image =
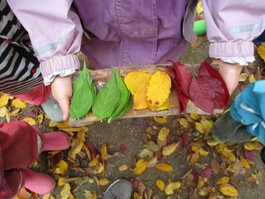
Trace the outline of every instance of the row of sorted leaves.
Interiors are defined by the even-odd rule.
[[[218,71],[214,69],[208,61],[204,61],[200,66],[199,74],[197,75],[194,74],[192,75],[189,69],[185,65],[178,62],[172,62],[172,66],[167,67],[171,74],[171,79],[179,101],[180,113],[184,112],[185,114],[187,104],[190,98],[194,104],[205,112],[212,113],[215,108],[222,109],[227,107],[228,101],[230,96],[228,90],[224,81]]]
[[[118,72],[115,68],[111,68],[111,75],[109,80],[105,86],[97,92],[96,88],[90,75],[88,70],[85,65],[77,78],[74,83],[73,90],[73,94],[71,103],[70,108],[70,114],[73,118],[78,119],[85,117],[88,112],[92,109],[93,114],[100,120],[108,119],[108,123],[109,122],[123,115],[129,111],[132,105],[132,100],[131,95]]]

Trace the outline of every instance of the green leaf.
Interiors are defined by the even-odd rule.
[[[73,118],[78,119],[85,117],[91,108],[93,103],[95,85],[93,84],[93,80],[90,75],[88,70],[84,65],[83,69],[77,78],[74,83],[73,90],[73,94],[70,107],[70,114]]]
[[[109,117],[108,122],[110,122],[115,119],[118,118],[129,111],[130,110],[131,106],[129,108],[125,113],[124,110],[127,105],[127,109],[128,108],[127,104],[128,104],[131,94],[129,90],[127,88],[123,80],[120,75],[119,75],[117,71],[115,71],[115,76],[117,84],[118,87],[121,94],[120,100],[117,107],[111,116]]]
[[[120,98],[120,92],[116,82],[115,74],[114,70],[116,69],[112,68],[112,72],[109,80],[105,86],[99,91],[95,99],[95,101],[92,107],[92,111],[94,115],[98,118],[102,120],[110,117],[116,108],[119,102]]]

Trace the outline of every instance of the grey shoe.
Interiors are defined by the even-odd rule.
[[[132,190],[131,184],[127,181],[123,179],[119,179],[115,181],[108,187],[108,188],[104,193],[103,199],[130,199]]]
[[[62,122],[63,120],[62,111],[57,101],[53,98],[52,94],[50,94],[50,95],[46,102],[42,103],[41,105],[44,111],[49,118],[53,121],[58,122]]]
[[[231,117],[230,112],[231,111],[228,111],[224,113],[215,121],[211,134],[212,132],[212,136],[215,140],[216,141],[221,143],[230,142],[239,143],[249,141],[253,136],[253,135],[247,132],[246,127],[245,125],[236,121]]]

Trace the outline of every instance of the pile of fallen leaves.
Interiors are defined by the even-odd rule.
[[[263,147],[259,142],[255,141],[242,144],[219,144],[214,141],[210,134],[216,116],[204,116],[196,114],[186,114],[180,117],[174,117],[172,121],[168,121],[167,117],[154,117],[149,126],[143,134],[144,146],[136,146],[142,151],[134,157],[134,163],[115,165],[120,172],[129,172],[134,177],[131,180],[133,188],[133,198],[137,199],[144,198],[178,198],[185,192],[189,198],[196,198],[201,197],[214,198],[237,197],[239,190],[239,184],[238,177],[243,176],[246,182],[253,187],[259,184],[261,179],[261,173],[255,170],[255,165],[254,152],[259,150]],[[89,131],[89,127],[69,127],[67,122],[59,123],[53,122],[46,118],[41,109],[28,105],[24,102],[1,93],[0,100],[0,118],[5,122],[20,120],[24,120],[33,125],[38,125],[40,128],[49,127],[45,130],[61,130],[68,133],[71,139],[71,146],[69,150],[65,151],[60,151],[48,152],[33,163],[31,168],[38,171],[44,172],[52,176],[56,181],[59,192],[56,197],[51,194],[40,197],[44,199],[61,198],[76,198],[76,194],[81,194],[83,198],[91,199],[100,198],[103,193],[98,193],[94,190],[82,189],[83,185],[90,184],[107,187],[111,183],[111,179],[106,176],[106,165],[110,159],[115,158],[123,159],[126,154],[126,146],[121,144],[118,150],[114,151],[109,149],[109,143],[103,143],[98,147],[86,139],[86,136]],[[166,179],[154,179],[152,187],[147,186],[139,177],[149,170],[153,170],[168,176]],[[37,199],[37,195],[22,188],[22,190],[17,198],[26,199],[32,197]],[[181,154],[185,158],[180,162],[168,161],[174,157]],[[176,178],[173,174],[177,170],[181,170],[182,175]]]

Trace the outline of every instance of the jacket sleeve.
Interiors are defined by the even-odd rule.
[[[224,61],[232,63],[238,63],[242,65],[247,65],[247,62],[251,62],[254,61],[254,45],[252,41],[260,35],[264,31],[265,25],[265,5],[263,1],[255,0],[250,1],[248,0],[235,1],[227,0],[202,0],[204,12],[206,20],[207,28],[207,36],[210,43],[209,53],[209,57],[220,58]]]
[[[25,28],[29,34],[32,45],[40,64],[41,71],[44,78],[44,84],[49,85],[56,75],[65,76],[69,75],[75,72],[80,66],[78,58],[75,53],[79,52],[80,48],[83,30],[78,15],[71,10],[72,0],[44,0],[46,1],[38,0],[7,0],[8,3],[15,15]]]

